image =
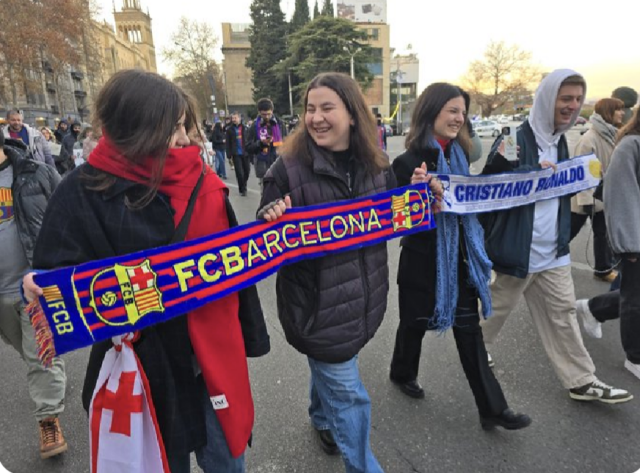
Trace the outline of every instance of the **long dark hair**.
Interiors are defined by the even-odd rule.
[[[470,98],[468,94],[459,87],[448,83],[433,83],[427,87],[417,99],[411,119],[410,130],[406,138],[405,144],[407,149],[416,154],[421,154],[429,145],[430,140],[434,138],[433,131],[433,127],[437,117],[446,104],[452,99],[459,97],[463,97],[467,112],[470,104]],[[471,142],[467,125],[468,118],[465,118],[465,123],[461,128],[456,138],[468,157],[471,150]]]
[[[617,142],[620,142],[625,136],[630,135],[640,135],[640,106],[635,109],[634,113],[629,121],[618,131],[617,138]]]
[[[141,208],[147,205],[155,196],[160,185],[166,157],[175,128],[182,115],[186,114],[185,126],[188,130],[199,125],[193,103],[185,92],[176,85],[157,74],[136,69],[119,71],[109,79],[100,91],[94,105],[94,128],[102,131],[106,137],[132,165],[141,163],[148,157],[154,157],[154,163],[148,186],[149,190],[133,203],[127,202],[130,208]],[[115,177],[103,172],[99,172],[90,179],[95,182],[91,189],[100,191],[105,190],[115,184]]]
[[[357,83],[350,76],[340,73],[330,72],[317,75],[309,84],[306,91],[304,104],[306,113],[309,92],[315,88],[326,87],[334,91],[341,99],[354,122],[350,129],[350,145],[354,158],[358,161],[373,175],[389,167],[389,160],[377,145],[377,128],[374,116],[367,106],[366,101]],[[285,142],[280,151],[282,155],[291,159],[298,159],[310,165],[313,160],[313,150],[321,150],[311,137],[306,125],[306,120],[301,120],[300,124],[293,133]]]

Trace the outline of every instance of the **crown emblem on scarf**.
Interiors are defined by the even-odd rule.
[[[392,196],[392,210],[393,214],[392,219],[394,232],[403,229],[410,229],[421,224],[425,217],[426,205],[419,191],[412,190],[408,190],[402,196]]]
[[[91,300],[90,304],[98,318],[106,324],[114,326],[133,325],[146,315],[152,312],[164,312],[162,301],[162,295],[157,286],[157,275],[152,269],[148,259],[137,265],[123,265],[117,264],[98,273],[93,279],[90,286]],[[118,289],[114,290],[113,277],[117,280]]]

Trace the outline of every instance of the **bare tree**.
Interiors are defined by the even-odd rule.
[[[201,116],[209,118],[212,114],[212,107],[211,96],[215,95],[218,103],[223,94],[223,83],[219,67],[213,57],[218,40],[208,23],[181,17],[176,32],[172,34],[171,39],[173,46],[163,49],[162,54],[165,60],[169,61],[174,66],[174,78],[191,93],[199,104]]]
[[[490,43],[484,53],[484,58],[472,62],[467,73],[462,80],[463,85],[469,92],[472,98],[481,108],[483,117],[489,116],[506,104],[511,103],[516,104],[524,98],[530,96],[530,91],[535,83],[539,81],[541,74],[540,67],[532,63],[530,52],[524,51],[515,45],[508,45],[503,41]]]

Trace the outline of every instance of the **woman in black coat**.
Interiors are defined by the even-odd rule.
[[[202,236],[237,225],[223,182],[202,162],[199,148],[192,145],[187,134],[198,127],[193,103],[177,86],[156,74],[131,69],[117,73],[105,84],[96,101],[96,118],[105,134],[87,162],[69,174],[58,188],[47,209],[34,253],[34,269],[52,269],[128,254]],[[151,396],[171,471],[177,473],[190,472],[190,454],[195,451],[198,463],[205,472],[244,472],[244,450],[250,437],[253,411],[245,356],[260,356],[269,352],[269,341],[255,286],[209,303],[186,314],[140,330],[140,338],[132,345],[149,382]],[[251,422],[245,422],[240,436],[225,428],[225,419],[214,411],[210,395],[216,360],[240,366],[229,375],[234,390],[240,383],[241,395],[234,404],[250,414]],[[103,359],[113,343],[109,340],[94,345],[91,351],[83,391],[83,405],[88,410]],[[198,182],[202,183],[185,234],[176,239],[177,228]],[[27,275],[24,281],[25,296],[30,299],[43,293]],[[220,336],[233,341],[216,343],[213,326],[225,326]],[[234,441],[240,437],[240,444],[234,453],[230,442],[233,434]]]
[[[437,230],[405,236],[401,241],[402,248],[398,272],[400,323],[397,332],[390,374],[390,378],[406,395],[416,398],[424,398],[424,391],[417,381],[422,340],[427,330],[443,331],[452,329],[464,371],[474,395],[483,427],[488,430],[497,425],[509,429],[519,429],[528,426],[532,420],[527,416],[515,413],[509,409],[501,388],[488,364],[487,355],[482,336],[478,306],[481,299],[485,315],[490,311],[490,299],[489,282],[491,265],[485,253],[482,230],[475,216],[461,216],[443,212],[436,215]],[[443,83],[436,83],[428,87],[421,95],[416,104],[407,141],[408,151],[394,160],[393,167],[399,186],[424,182],[428,172],[469,174],[468,161],[470,140],[466,124],[469,96],[458,87]]]

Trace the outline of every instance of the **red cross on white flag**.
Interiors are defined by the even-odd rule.
[[[107,352],[102,365],[91,404],[90,412],[91,473],[169,473],[168,463],[151,398],[147,379],[131,344],[132,334],[114,338],[114,347]]]

